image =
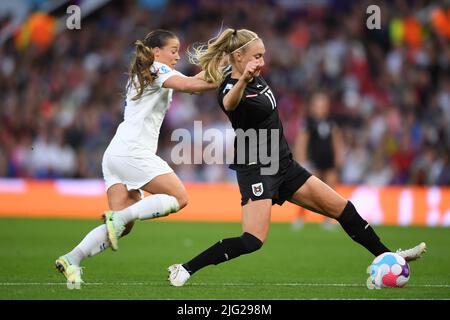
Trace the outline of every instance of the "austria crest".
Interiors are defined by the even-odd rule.
[[[257,184],[253,184],[252,187],[253,194],[256,196],[258,196],[262,195],[263,191],[263,184],[261,183],[255,183]]]

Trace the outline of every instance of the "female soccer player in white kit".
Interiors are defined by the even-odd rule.
[[[194,93],[215,89],[217,85],[207,82],[202,78],[203,72],[193,77],[187,77],[173,69],[179,58],[179,40],[173,33],[163,30],[156,30],[149,33],[143,41],[136,41],[136,53],[130,67],[124,118],[103,156],[102,169],[107,191],[107,195],[110,211],[105,212],[104,217],[105,223],[92,230],[73,250],[57,259],[55,264],[57,269],[66,276],[68,288],[79,288],[82,281],[80,264],[83,259],[98,254],[110,246],[114,250],[118,250],[118,239],[129,233],[135,221],[155,218],[177,212],[187,204],[187,193],[181,181],[165,161],[156,155],[160,127],[172,99],[173,90]],[[153,194],[141,199],[141,189]]]

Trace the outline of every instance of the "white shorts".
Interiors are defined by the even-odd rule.
[[[128,156],[118,156],[105,153],[103,157],[102,166],[103,174],[107,190],[113,185],[118,183],[126,185],[128,190],[138,190],[157,176],[173,172],[169,165],[162,159],[156,155],[152,154],[144,158],[140,158]]]

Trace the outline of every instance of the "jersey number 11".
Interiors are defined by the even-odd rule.
[[[276,101],[274,96],[271,90],[270,89],[268,90],[264,93],[269,99],[271,103],[272,107],[272,109],[275,109],[276,105]]]

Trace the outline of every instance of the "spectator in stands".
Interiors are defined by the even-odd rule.
[[[386,13],[381,30],[367,30],[360,17],[368,6],[368,1],[356,2],[322,1],[316,4],[264,1],[258,3],[258,15],[253,14],[254,7],[245,1],[231,0],[226,2],[210,0],[195,7],[178,1],[160,1],[156,7],[148,6],[144,2],[112,1],[94,14],[83,19],[81,31],[64,30],[56,35],[49,49],[42,53],[31,45],[26,51],[18,51],[12,38],[0,46],[0,148],[6,161],[0,161],[0,172],[9,177],[49,177],[40,167],[30,167],[20,159],[29,146],[42,144],[41,126],[55,126],[61,129],[78,162],[75,173],[61,173],[65,177],[101,177],[100,157],[122,116],[123,110],[123,90],[126,80],[125,73],[131,50],[130,39],[145,29],[161,27],[176,31],[186,44],[210,37],[220,26],[218,22],[224,19],[224,24],[248,27],[255,30],[272,50],[266,58],[269,66],[263,76],[277,85],[281,118],[286,125],[286,138],[293,147],[298,122],[305,112],[306,98],[319,88],[329,91],[334,100],[330,112],[350,143],[346,147],[346,160],[341,170],[342,183],[359,183],[365,180],[375,158],[371,156],[376,148],[382,148],[382,162],[394,170],[398,165],[398,157],[392,157],[395,145],[399,143],[404,124],[401,120],[399,130],[390,130],[391,112],[410,119],[412,161],[409,166],[403,166],[400,179],[396,170],[390,183],[407,183],[415,181],[412,165],[430,147],[444,163],[445,156],[438,145],[450,149],[450,100],[449,91],[450,41],[436,19],[432,20],[428,1],[415,1],[406,8],[397,2],[384,3]],[[173,103],[180,106],[168,112],[167,119],[176,119],[182,110],[182,120],[167,121],[162,128],[161,152],[170,152],[170,134],[178,127],[192,128],[194,120],[201,120],[211,109],[216,102],[213,94],[201,98],[189,96]],[[394,18],[402,20],[403,16],[421,17],[412,19],[415,31],[406,38],[388,31]],[[198,180],[213,176],[206,174],[207,166],[196,165],[188,176]],[[214,172],[215,179],[228,179],[228,169],[222,165],[223,172]],[[187,73],[194,71],[183,58],[180,62],[180,71]],[[350,160],[364,158],[368,168],[363,168],[359,161],[353,165],[359,170],[352,170]],[[11,18],[4,16],[1,25],[7,25]],[[422,28],[426,37],[417,36]],[[440,178],[431,183],[441,183]],[[107,37],[114,32],[115,38]]]

